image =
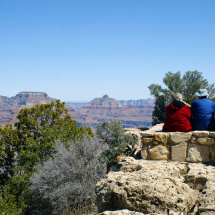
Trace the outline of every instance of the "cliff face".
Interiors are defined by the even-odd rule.
[[[133,101],[134,102],[123,102],[127,105],[123,105],[115,99],[111,98],[107,95],[105,95],[101,98],[96,98],[88,103],[75,103],[75,105],[72,103],[66,103],[66,107],[72,119],[76,120],[79,125],[90,126],[95,128],[100,121],[116,119],[116,118],[120,119],[123,123],[124,127],[146,127],[151,126],[152,114],[154,103],[152,99]],[[9,98],[4,96],[0,96],[0,124],[13,123],[21,108],[26,107],[31,107],[37,104],[45,104],[49,103],[55,99],[49,97],[46,93],[40,92],[19,92],[16,96]],[[137,105],[129,105],[131,104],[139,104]],[[76,109],[74,111],[74,106]]]
[[[123,123],[125,127],[133,127],[137,126],[140,127],[149,126],[151,125],[152,117],[152,113],[154,105],[154,103],[150,104],[147,103],[143,105],[123,105],[118,101],[105,95],[101,98],[97,98],[92,100],[92,101],[85,105],[78,111],[82,116],[86,116],[90,117],[95,121],[98,123],[99,121],[110,120],[117,118],[121,120],[122,120]]]
[[[91,101],[86,105],[85,106],[85,107],[100,106],[104,106],[117,107],[121,107],[121,106],[120,102],[112,98],[108,98],[110,97],[107,95],[105,95],[101,98],[96,98]]]
[[[49,97],[46,93],[40,92],[20,92],[15,96],[10,98],[5,96],[0,96],[0,124],[13,123],[14,123],[19,112],[21,108],[25,107],[29,107],[28,108],[36,105],[37,104],[45,104],[49,103],[55,99]]]
[[[132,100],[119,100],[120,104],[123,105],[138,105],[136,106],[143,105],[154,105],[154,99],[149,99],[149,98],[147,99]]]
[[[10,105],[10,99],[8,97],[4,96],[0,96],[0,107],[4,107]]]
[[[141,212],[144,214],[180,215],[215,214],[215,166],[207,165],[200,163],[188,163],[161,161],[137,160],[131,157],[121,157],[116,165],[112,167],[111,171],[106,176],[106,177],[97,183],[97,204],[99,212],[106,211],[113,211],[125,209],[132,211]],[[116,212],[110,214],[121,214]]]
[[[27,107],[31,107],[37,104],[45,104],[49,103],[55,99],[49,97],[46,93],[42,92],[19,92],[15,97],[11,97],[10,100],[11,105],[16,106],[21,106],[23,105]]]

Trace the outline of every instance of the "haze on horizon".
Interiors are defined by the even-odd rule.
[[[214,11],[215,1],[211,0],[187,0],[163,0],[137,0],[133,1],[125,0],[91,0],[83,0],[79,1],[71,0],[34,0],[30,1],[24,0],[0,0],[0,66],[1,82],[0,95],[11,97],[23,91],[40,92],[45,92],[51,97],[60,99],[64,101],[89,101],[107,94],[112,98],[119,100],[144,99],[151,97],[148,87],[151,83],[161,84],[165,73],[169,71],[174,72],[181,71],[182,75],[187,71],[199,70],[210,83],[214,82],[215,60],[215,15]]]

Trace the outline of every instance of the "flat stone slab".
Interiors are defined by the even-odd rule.
[[[195,136],[202,137],[208,137],[209,135],[209,131],[193,131],[193,135]]]
[[[189,144],[188,149],[188,153],[186,161],[191,162],[210,162],[209,151],[209,147],[207,146],[198,145],[194,144]]]
[[[174,132],[173,134],[173,131],[170,135],[170,139],[173,143],[177,144],[179,143],[188,141],[191,137],[192,136],[192,132],[186,132],[188,133],[184,132]]]
[[[185,142],[183,142],[177,145],[171,146],[171,157],[172,159],[170,160],[175,161],[179,161],[183,162],[186,161],[187,147],[188,144]]]

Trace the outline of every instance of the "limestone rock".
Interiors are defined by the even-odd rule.
[[[106,211],[98,214],[102,215],[145,215],[143,213],[132,211],[130,211],[126,209],[124,210],[110,211]]]
[[[214,145],[210,147],[210,149],[211,153],[215,153],[215,145]]]
[[[198,137],[197,139],[197,143],[199,143],[203,145],[211,145],[215,143],[215,142],[214,138],[202,137]]]
[[[205,145],[206,145],[206,143],[208,139],[207,137],[200,137],[198,138],[197,139],[197,143],[199,143]]]
[[[175,132],[170,134],[170,139],[174,144],[178,144],[179,143],[188,141],[191,137],[192,136],[192,132],[186,132],[188,133],[184,132]]]
[[[200,194],[200,190],[196,189],[192,182],[195,183],[201,177],[195,171],[199,164],[192,164],[176,162],[159,161],[139,160],[129,157],[120,160],[117,166],[119,168],[114,172],[109,172],[104,179],[98,182],[96,187],[97,197],[96,203],[100,212],[107,210],[112,210],[110,211],[125,209],[140,212],[146,214],[151,214],[155,213],[160,214],[175,214],[190,214],[195,206],[198,205],[198,199]],[[207,190],[207,186],[210,183],[205,179],[202,184],[202,189]],[[206,206],[208,202],[207,197],[204,193],[201,198],[201,202],[205,201]],[[215,192],[211,194],[210,203],[215,203]],[[207,167],[202,164],[199,169],[204,168],[204,172],[208,171]],[[211,190],[205,191],[208,195],[214,189],[211,185]],[[202,177],[206,178],[208,174],[203,174]],[[189,183],[189,186],[186,182],[186,179]],[[187,174],[189,177],[186,178]]]
[[[162,131],[163,125],[164,125],[162,122],[161,124],[157,124],[150,129],[149,131],[152,132],[158,132]]]
[[[159,142],[157,140],[153,141],[154,146],[155,145],[157,145],[161,142]]]
[[[211,132],[210,131],[209,136],[214,137],[215,137],[215,132]]]
[[[210,151],[212,155],[212,159],[215,163],[215,145],[211,146],[210,147]]]
[[[190,141],[192,144],[196,144],[197,142],[197,138],[194,136],[192,136],[190,140]]]
[[[155,140],[164,144],[166,144],[168,140],[168,134],[166,133],[162,133],[164,132],[155,134]]]
[[[185,177],[185,182],[193,189],[198,189],[200,190],[198,200],[198,204],[202,206],[200,206],[200,211],[208,211],[214,210],[213,213],[215,212],[215,167],[210,165],[207,166],[203,164],[199,163],[200,164],[194,163],[190,163],[189,166],[189,170],[186,176]],[[204,210],[201,209],[205,208],[204,209]]]
[[[208,162],[210,161],[209,156],[209,150],[208,146],[205,146],[193,144],[189,144],[188,149],[187,161],[190,162]]]
[[[172,159],[170,160],[175,161],[182,161],[182,162],[186,160],[187,144],[186,142],[183,142],[177,145],[171,146],[171,152],[172,150],[171,156],[172,154]]]
[[[150,149],[149,148],[150,158],[153,160],[168,160],[169,155],[170,153],[166,146],[162,145],[157,145],[155,146]]]
[[[147,147],[143,147],[141,151],[141,158],[145,160],[147,160],[148,156],[148,151]]]
[[[209,131],[193,131],[193,135],[197,136],[198,137],[208,137],[209,135]]]
[[[145,132],[142,132],[141,136],[144,137],[153,137],[154,135],[154,133],[152,133],[149,131]]]
[[[148,144],[153,142],[154,139],[151,137],[143,137],[142,140],[143,145],[144,144]]]

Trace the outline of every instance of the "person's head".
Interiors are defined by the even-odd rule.
[[[182,94],[178,93],[175,93],[174,95],[174,99],[178,101],[183,101],[183,97]]]
[[[205,89],[200,89],[194,94],[199,98],[208,98],[209,95],[207,90]]]

